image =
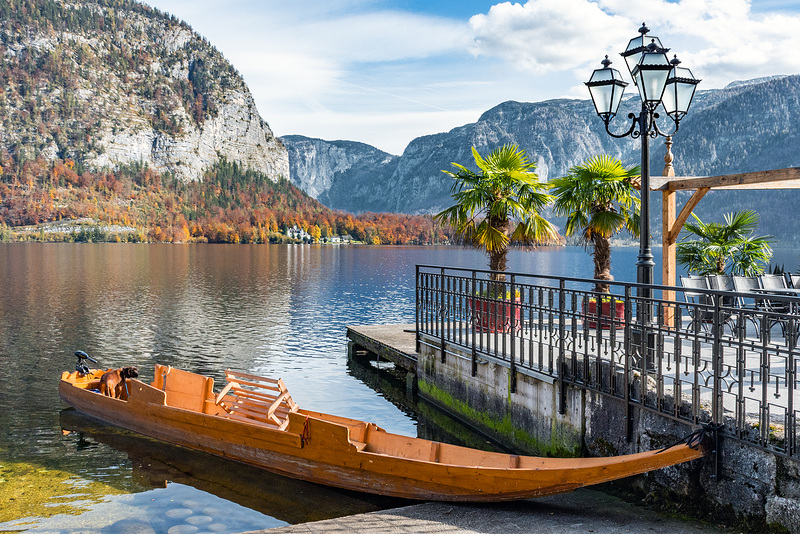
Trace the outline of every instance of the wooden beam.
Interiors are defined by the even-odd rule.
[[[715,190],[777,190],[800,189],[800,181],[778,181],[776,182],[762,183],[721,186],[714,187]]]
[[[716,189],[789,189],[800,188],[800,168],[786,168],[782,169],[706,177],[651,177],[650,184],[651,190],[671,191],[684,190],[692,190],[704,187]],[[748,187],[759,183],[759,188]]]
[[[680,212],[669,230],[669,234],[667,240],[672,243],[676,243],[678,237],[683,226],[686,222],[689,216],[700,201],[710,189],[709,187],[703,187],[695,191]]]

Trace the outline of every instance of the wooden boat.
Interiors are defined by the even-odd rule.
[[[60,397],[68,404],[93,417],[151,437],[232,459],[283,475],[340,488],[409,499],[480,502],[515,500],[571,491],[584,486],[622,478],[699,458],[705,453],[699,443],[682,443],[664,450],[601,458],[540,458],[483,451],[390,433],[371,423],[301,409],[295,404],[283,381],[227,370],[225,374],[227,384],[216,394],[213,378],[157,364],[152,385],[130,378],[120,399],[99,394],[99,381],[104,371],[87,369],[62,374],[59,386]]]

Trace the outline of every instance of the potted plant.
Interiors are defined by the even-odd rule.
[[[497,321],[513,315],[518,325],[519,306],[510,305],[514,310],[506,310],[504,305],[491,307],[491,301],[511,301],[503,272],[507,269],[508,248],[511,243],[531,247],[539,243],[554,242],[559,237],[556,228],[539,214],[554,198],[547,193],[548,184],[540,182],[534,170],[535,164],[528,161],[524,151],[513,145],[503,145],[484,158],[472,147],[477,172],[454,162],[455,171],[442,171],[455,179],[451,193],[456,204],[435,215],[435,220],[452,225],[457,241],[484,251],[489,259],[490,278],[486,296],[469,299],[477,326],[481,329],[485,317],[496,317],[494,321],[486,319],[486,328],[511,328],[511,324],[499,325]]]
[[[610,295],[599,296],[600,304],[599,311],[597,306],[598,298],[590,298],[584,311],[584,321],[587,328],[594,329],[600,328],[605,329],[611,328],[612,324],[624,325],[625,308],[625,304],[623,300],[615,298]]]
[[[476,329],[481,332],[516,332],[521,327],[521,308],[518,304],[522,302],[520,291],[516,290],[512,301],[510,289],[503,292],[502,288],[491,289],[476,292],[475,298],[467,299]]]
[[[639,233],[639,199],[632,181],[639,176],[639,166],[624,167],[619,160],[607,155],[597,155],[569,169],[568,174],[553,181],[551,192],[555,195],[554,210],[556,214],[567,216],[565,231],[567,237],[577,235],[594,260],[595,289],[601,302],[600,311],[597,310],[597,298],[590,299],[586,312],[588,328],[596,328],[597,324],[590,316],[603,316],[620,321],[624,320],[624,304],[621,300],[612,309],[610,293],[608,281],[612,281],[610,238],[624,229],[635,238]],[[601,326],[610,327],[611,320],[600,321]]]

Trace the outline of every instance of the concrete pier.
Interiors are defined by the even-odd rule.
[[[352,357],[352,351],[365,350],[386,361],[390,361],[401,368],[413,373],[417,373],[417,358],[415,336],[415,324],[403,324],[401,325],[375,325],[347,326],[347,337],[349,341],[348,350]]]
[[[639,534],[645,532],[694,533],[711,533],[734,532],[722,526],[663,516],[647,508],[627,503],[618,498],[595,490],[583,489],[574,492],[532,500],[486,505],[472,505],[445,503],[425,503],[395,509],[252,532],[245,534],[376,533],[413,534],[423,533],[474,534],[546,533],[553,534],[582,533],[615,534]]]

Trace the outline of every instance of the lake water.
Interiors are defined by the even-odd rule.
[[[395,505],[394,501],[302,483],[148,439],[86,419],[60,403],[56,389],[60,372],[74,369],[74,350],[85,350],[103,366],[137,365],[144,380],[149,382],[156,362],[222,378],[225,367],[283,378],[301,407],[375,422],[390,431],[413,436],[438,432],[413,402],[391,393],[391,382],[347,364],[345,325],[413,323],[415,264],[486,268],[486,257],[475,251],[449,247],[417,247],[76,244],[0,244],[0,530],[27,529],[32,532],[113,532],[147,526],[157,532],[239,532],[375,510]],[[580,247],[557,247],[528,252],[511,251],[510,271],[584,277],[592,275],[591,257]],[[618,281],[635,281],[636,248],[620,248],[613,251],[613,274]],[[774,261],[795,271],[798,261],[797,251],[778,251]]]

